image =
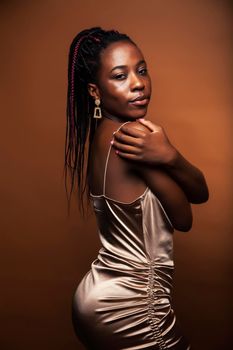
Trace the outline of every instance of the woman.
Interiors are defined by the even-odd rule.
[[[173,261],[172,239],[174,229],[187,232],[192,226],[192,216],[190,203],[200,203],[208,199],[208,191],[202,173],[182,157],[180,153],[172,146],[162,128],[144,120],[151,95],[151,83],[145,59],[136,44],[127,36],[116,31],[105,31],[100,28],[93,28],[83,31],[76,36],[71,45],[69,59],[69,74],[66,149],[66,170],[70,170],[71,180],[71,194],[77,179],[81,203],[87,185],[87,191],[92,201],[97,220],[102,247],[90,270],[82,280],[75,293],[73,303],[73,322],[76,333],[88,349],[161,349],[191,349],[179,328],[171,304],[171,296]],[[85,174],[85,152],[87,152],[87,171]]]

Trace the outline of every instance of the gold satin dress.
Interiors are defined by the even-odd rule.
[[[181,331],[171,305],[172,274],[174,269],[173,256],[173,228],[167,215],[160,202],[148,187],[140,197],[130,203],[125,203],[109,198],[105,194],[105,183],[108,160],[111,149],[110,145],[105,167],[103,195],[91,195],[99,229],[99,234],[102,245],[97,258],[92,264],[91,269],[84,277],[76,290],[73,301],[73,325],[76,333],[87,349],[96,350],[139,350],[143,349],[164,350],[187,350],[192,349]]]

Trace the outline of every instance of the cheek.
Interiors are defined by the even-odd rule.
[[[102,89],[101,94],[101,96],[103,103],[108,104],[114,103],[119,103],[124,100],[124,87],[120,86],[114,86],[112,85],[107,88]]]

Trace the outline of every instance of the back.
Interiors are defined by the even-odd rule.
[[[129,203],[133,201],[145,191],[146,185],[143,181],[133,169],[131,162],[123,159],[118,156],[110,143],[113,137],[113,132],[119,129],[124,123],[119,123],[105,118],[97,128],[92,146],[90,166],[89,181],[91,193],[95,195],[103,195],[121,202]]]

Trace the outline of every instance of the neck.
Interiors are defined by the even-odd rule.
[[[124,122],[130,121],[134,121],[134,119],[121,117],[116,116],[109,113],[104,110],[103,111],[103,117],[104,117],[113,121],[121,123]]]

